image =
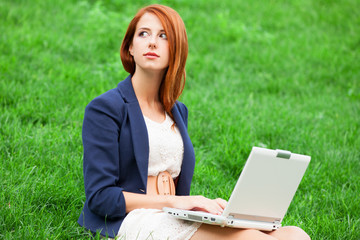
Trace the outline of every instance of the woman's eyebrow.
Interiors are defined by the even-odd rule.
[[[144,30],[149,31],[153,31],[148,27],[141,27],[137,29],[137,31]],[[159,32],[165,32],[165,30],[164,29],[160,29]]]
[[[137,29],[140,30],[145,30],[150,31],[151,29],[147,27],[141,27]]]

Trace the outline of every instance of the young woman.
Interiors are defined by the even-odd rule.
[[[211,199],[201,196],[189,196],[190,188],[195,162],[194,150],[187,132],[187,122],[188,112],[185,105],[177,101],[184,87],[185,77],[185,64],[188,52],[187,37],[183,21],[173,9],[160,5],[151,5],[140,10],[130,23],[121,47],[121,59],[125,69],[130,75],[115,88],[97,97],[86,107],[83,126],[84,168],[84,178],[86,201],[78,223],[94,232],[100,231],[102,235],[122,239],[299,239],[310,239],[304,231],[296,227],[284,227],[269,233],[248,229],[221,228],[216,226],[178,220],[161,211],[163,207],[200,210],[216,214],[221,214],[226,204],[224,199]]]

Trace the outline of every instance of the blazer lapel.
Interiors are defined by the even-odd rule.
[[[142,182],[144,186],[142,187],[146,188],[147,182],[148,169],[149,149],[148,135],[146,125],[137,99],[133,88],[130,75],[126,79],[119,83],[118,88],[127,106],[127,110],[128,114],[135,157],[141,177]],[[178,109],[177,103],[175,104],[172,111],[174,119],[183,139],[184,149],[183,163],[182,164],[177,189],[179,189],[182,194],[181,195],[189,193],[195,163],[194,150],[183,119]]]
[[[177,109],[176,104],[175,104],[172,110],[173,115],[177,126],[181,134],[184,144],[184,158],[186,154],[187,156],[187,152],[188,150],[187,145],[190,140],[190,139],[187,133],[187,130],[182,117],[180,114],[179,110]]]
[[[175,104],[172,110],[173,115],[177,126],[181,134],[183,141],[184,147],[184,151],[183,160],[180,173],[179,178],[177,189],[183,192],[184,190],[187,195],[190,188],[195,163],[194,154],[194,150],[189,136],[183,119],[178,109],[176,104]]]
[[[149,146],[147,129],[145,123],[142,113],[131,82],[131,74],[123,81],[119,83],[118,88],[122,95],[127,106],[130,127],[135,157],[144,187],[146,189],[148,170]]]

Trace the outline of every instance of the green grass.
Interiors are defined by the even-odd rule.
[[[181,99],[189,108],[189,133],[195,148],[197,163],[191,194],[203,194],[207,196],[228,198],[252,146],[286,149],[293,152],[311,155],[312,161],[288,211],[283,224],[301,226],[314,239],[360,239],[360,19],[360,6],[357,0],[285,1],[193,1],[189,0],[173,1],[152,1],[168,5],[179,11],[187,27],[189,46],[186,88]],[[87,239],[91,236],[76,223],[85,199],[82,175],[82,154],[81,131],[84,108],[91,99],[111,88],[127,76],[119,58],[119,48],[128,24],[135,12],[149,1],[92,1],[0,0],[0,239]]]

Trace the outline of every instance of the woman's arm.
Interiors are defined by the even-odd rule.
[[[124,191],[123,194],[125,198],[126,206],[126,213],[136,209],[143,208],[161,209],[164,207],[169,207],[188,210],[195,210],[208,212],[214,214],[221,214],[227,203],[225,200],[219,198],[214,200],[206,198],[202,196],[177,196],[169,195],[165,196],[159,195],[152,195],[138,194]]]
[[[125,216],[125,201],[122,192],[123,189],[116,185],[118,178],[119,160],[118,147],[118,136],[121,114],[119,111],[119,103],[113,105],[114,99],[115,91],[109,92],[95,99],[86,107],[82,132],[84,151],[83,165],[85,192],[89,209],[94,213],[100,216],[106,216],[110,218]]]

